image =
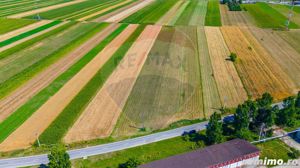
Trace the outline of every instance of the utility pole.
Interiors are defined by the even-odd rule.
[[[293,15],[293,11],[295,0],[293,0],[291,1],[292,5],[291,3],[291,8],[288,15],[288,19],[286,23],[286,30],[289,30],[289,27],[290,21]]]

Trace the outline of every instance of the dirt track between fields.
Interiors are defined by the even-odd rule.
[[[50,6],[39,9],[29,11],[13,15],[7,16],[10,18],[20,18],[24,17],[38,13],[39,13],[55,9],[60,8],[71,5],[76,4],[87,0],[75,0],[73,1],[72,1],[60,4]]]
[[[104,9],[97,12],[95,12],[87,16],[83,17],[77,20],[81,21],[86,20],[92,17],[96,16],[100,14],[108,11],[115,8],[123,5],[130,2],[131,1],[133,0],[126,0],[124,1],[119,3],[108,7]]]
[[[282,70],[272,57],[261,45],[252,35],[247,29],[242,29],[242,30],[235,26],[223,26],[221,29],[225,40],[231,52],[236,53],[239,59],[237,63],[235,63],[237,69],[245,87],[250,95],[254,98],[260,97],[263,93],[268,92],[277,100],[280,100],[291,95],[294,92],[295,86],[291,79]]]
[[[153,2],[155,1],[153,0],[145,0],[138,4],[117,14],[105,20],[105,22],[118,22],[124,19],[134,13],[148,5]]]
[[[26,41],[34,38],[38,36],[48,32],[57,28],[67,23],[68,22],[63,22],[61,23],[56,25],[44,30],[29,36],[30,37],[27,37],[12,43],[3,47],[0,47],[0,52],[1,52],[8,49],[13,47]]]
[[[242,83],[235,68],[233,63],[227,60],[230,54],[219,28],[217,27],[205,27],[205,31],[207,39],[209,51],[212,63],[213,69],[213,76],[215,77],[217,84],[221,101],[225,107],[234,107],[241,103],[247,99],[247,95]]]
[[[51,124],[60,113],[73,99],[80,91],[92,78],[105,63],[109,60],[112,55],[120,46],[124,42],[128,36],[138,25],[129,25],[125,30],[112,41],[109,45],[104,48],[103,52],[101,52],[91,61],[78,73],[70,80],[53,96],[42,106],[26,121],[7,138],[4,142],[0,144],[0,151],[8,151],[12,150],[21,149],[31,146],[39,135]]]
[[[42,20],[42,21],[37,22],[21,28],[7,33],[2,35],[0,35],[0,41],[3,41],[11,38],[18,35],[34,29],[47,24],[53,21],[46,20]]]
[[[86,140],[93,139],[101,137],[106,137],[110,135],[120,115],[128,97],[141,70],[147,57],[147,56],[159,33],[161,28],[160,26],[147,26],[140,36],[129,50],[117,68],[109,78],[106,82],[102,88],[97,94],[77,121],[64,138],[65,142],[70,142]]]
[[[106,37],[114,30],[119,26],[115,24],[109,26],[97,34],[78,48],[70,53],[66,56],[54,64],[49,67],[45,70],[19,88],[7,97],[0,100],[0,122],[6,118],[16,110],[23,104],[27,102],[31,98],[57,78],[61,74],[70,67]]]

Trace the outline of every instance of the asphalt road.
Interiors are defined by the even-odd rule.
[[[89,147],[78,149],[68,151],[71,159],[75,159],[82,158],[95,155],[103,154],[111,152],[119,151],[125,149],[143,145],[180,136],[185,132],[188,132],[194,130],[199,131],[205,129],[208,122],[199,123],[174,129],[170,130],[139,137],[111,143],[100,145]],[[37,165],[44,164],[48,164],[48,159],[46,154],[41,154],[43,155],[38,155],[25,157],[21,157],[5,159],[0,159],[0,168],[8,168],[21,167]]]
[[[199,131],[205,129],[208,122],[206,121],[199,123],[195,124],[174,129],[148,135],[116,142],[100,145],[89,147],[78,149],[68,151],[71,159],[75,159],[102,154],[108,153],[143,145],[152,143],[172,138],[180,136],[185,132],[188,132],[194,130]],[[0,168],[10,168],[30,166],[38,165],[43,164],[47,164],[48,162],[47,154],[38,155],[25,157],[20,157],[4,159],[0,159]],[[278,105],[280,109],[283,108],[283,102],[273,104],[273,106]],[[232,114],[226,117],[232,117]]]

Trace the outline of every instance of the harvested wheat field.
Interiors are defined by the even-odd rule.
[[[213,72],[212,76],[214,76],[216,80],[221,101],[223,106],[228,107],[234,107],[241,103],[247,99],[247,94],[237,72],[235,68],[233,63],[227,60],[230,54],[229,50],[224,40],[221,32],[219,28],[215,27],[205,27],[205,31],[209,50],[210,57],[212,62]]]
[[[286,31],[276,31],[276,32],[280,37],[286,41],[286,43],[290,44],[291,47],[299,53],[300,53],[300,46],[299,48],[300,40],[300,30],[298,29],[292,29],[294,30]]]
[[[89,51],[93,48],[119,26],[117,24],[113,24],[98,33],[92,38],[60,60],[56,63],[52,65],[22,86],[16,90],[7,97],[0,100],[0,122],[6,118],[16,110],[22,105],[53,81],[61,74],[70,67],[81,58]]]
[[[110,135],[119,117],[136,80],[138,75],[142,68],[150,50],[161,28],[160,26],[147,26],[145,29],[133,45],[128,51],[122,61],[113,73],[107,80],[104,85],[87,107],[83,113],[74,125],[69,131],[63,140],[68,143],[76,141],[88,140],[102,137],[106,137]]]
[[[151,3],[155,1],[156,0],[146,0],[134,6],[119,13],[111,17],[106,19],[105,22],[118,22],[122,20],[139,10],[143,8]]]
[[[213,70],[211,58],[210,58],[208,46],[204,28],[198,27],[197,29],[198,45],[200,64],[201,76],[203,95],[203,100],[205,116],[207,118],[217,109],[221,109],[221,102],[220,97],[218,92],[217,83],[213,75]]]
[[[300,53],[298,52],[275,32],[271,30],[266,30],[258,28],[251,27],[250,29],[253,35],[256,37],[257,41],[266,48],[276,62],[280,65],[280,69],[282,69],[295,83],[298,90],[300,89]],[[295,47],[299,49],[299,44],[296,39],[297,39],[297,34],[293,34],[296,36],[291,39],[290,41],[289,37],[287,40],[293,43],[294,43]],[[284,34],[285,32],[278,32],[280,35],[280,33]]]
[[[226,26],[221,28],[224,38],[231,52],[236,53],[239,60],[235,64],[241,78],[245,87],[252,98],[257,98],[261,96],[264,92],[269,92],[276,100],[280,100],[284,98],[289,96],[294,93],[295,85],[286,74],[282,70],[272,57],[246,29],[240,29],[234,26],[230,27]]]
[[[250,16],[244,11],[229,11],[228,6],[226,5],[220,5],[220,11],[221,15],[222,25],[229,26],[246,26],[252,25],[253,22]]]
[[[24,148],[28,147],[33,144],[36,139],[51,123],[60,113],[72,100],[97,72],[113,54],[128,37],[132,32],[136,29],[137,25],[130,25],[118,36],[107,46],[91,61],[78,73],[69,81],[53,96],[42,106],[26,121],[16,130],[7,138],[0,144],[0,151],[6,151]]]
[[[112,136],[128,136],[139,132],[139,129],[144,128],[147,130],[154,130],[166,127],[173,122],[184,119],[189,119],[204,118],[202,94],[200,75],[199,60],[197,49],[197,44],[196,27],[163,27],[163,28],[156,41],[136,82],[128,99],[118,122]]]

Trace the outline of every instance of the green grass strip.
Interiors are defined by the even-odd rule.
[[[156,0],[156,1],[152,3],[144,8],[131,15],[120,22],[127,23],[140,23],[153,24],[157,22],[170,8],[176,4],[177,0]]]
[[[209,0],[207,6],[207,11],[205,19],[205,26],[221,26],[222,24],[221,25],[221,20],[219,6],[219,1],[215,0]]]
[[[73,41],[62,47],[57,50],[48,56],[35,63],[19,73],[13,76],[4,82],[0,84],[0,98],[2,98],[6,96],[26,82],[45,69],[49,66],[57,61],[68,53],[75,49],[75,48],[80,46],[83,42],[87,41],[90,38],[100,30],[107,26],[106,22],[105,24],[103,23],[104,24],[100,24],[93,29],[86,33],[73,40]]]
[[[133,3],[134,2],[138,1],[137,0],[133,0],[125,4],[109,10],[98,15],[92,17],[88,19],[87,20],[87,21],[91,21],[105,15],[117,10],[126,6]]]
[[[128,26],[126,25],[122,25],[112,33],[88,53],[73,65],[67,70],[58,77],[50,84],[22,106],[6,119],[0,123],[0,143],[4,141],[8,136],[22,124],[37,110],[66,83],[76,74],[88,63],[108,44]]]
[[[38,36],[32,39],[26,41],[13,47],[3,51],[0,54],[0,60],[10,56],[14,53],[27,48],[28,47],[35,44],[36,43],[40,42],[42,40],[47,38],[51,36],[59,33],[63,31],[76,24],[76,22],[70,22],[66,24],[52,30],[48,32]]]
[[[193,14],[197,6],[198,2],[197,0],[189,0],[191,1],[185,9],[182,14],[178,19],[175,24],[176,25],[188,25]]]
[[[11,31],[18,29],[22,27],[24,27],[30,24],[32,24],[36,22],[36,20],[20,19],[3,18],[0,18],[0,24],[1,22],[0,31],[0,35],[4,34]]]
[[[247,10],[254,19],[257,25],[258,26],[264,28],[284,28],[287,20],[287,17],[286,17],[276,10],[272,8],[272,7],[265,3],[257,2],[259,3],[253,4],[242,4],[242,7]],[[300,27],[293,22],[290,22],[289,28],[298,28]]]
[[[29,31],[13,37],[9,39],[5,40],[1,42],[0,43],[0,47],[2,47],[10,44],[17,41],[25,38],[42,31],[52,27],[62,22],[63,21],[54,21],[52,22],[47,24],[39,27],[35,29]]]
[[[100,89],[107,79],[112,73],[117,66],[120,61],[124,57],[126,53],[141,33],[144,30],[145,26],[139,26],[135,31],[122,45],[112,56],[96,74],[88,83],[60,114],[50,126],[44,131],[40,137],[40,142],[44,144],[53,144],[58,142],[62,139],[69,129],[80,115],[93,97],[96,95],[98,90]]]

